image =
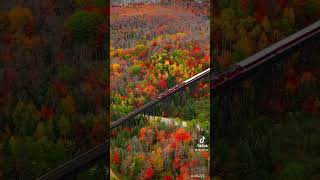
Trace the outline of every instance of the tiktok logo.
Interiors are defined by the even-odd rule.
[[[205,139],[206,139],[203,135],[202,138],[199,140],[200,144],[203,144]]]
[[[207,151],[206,147],[207,148],[209,147],[207,146],[209,145],[205,144],[205,139],[206,139],[203,135],[199,140],[199,144],[197,144],[198,149],[194,150],[197,151]],[[203,149],[204,147],[205,149]]]

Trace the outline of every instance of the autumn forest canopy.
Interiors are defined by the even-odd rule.
[[[161,1],[157,3],[135,3],[121,6],[112,6],[111,11],[110,52],[111,82],[111,121],[114,121],[157,98],[161,93],[208,68],[210,64],[210,41],[209,37],[210,31],[210,23],[207,8],[203,8],[199,2],[193,2],[194,7],[181,1]],[[209,151],[195,152],[192,142],[196,141],[203,133],[209,134],[209,84],[203,81],[198,83],[191,89],[173,96],[171,100],[162,102],[150,110],[150,118],[137,117],[126,127],[120,127],[121,131],[117,129],[111,131],[111,156],[110,160],[111,168],[111,178],[148,179],[184,179],[189,178],[191,173],[201,172],[204,177],[208,177],[208,169]],[[201,126],[204,130],[193,130],[197,126]],[[187,127],[181,125],[187,122]],[[153,120],[151,116],[158,116]]]

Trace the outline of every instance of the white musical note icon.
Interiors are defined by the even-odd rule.
[[[202,138],[198,141],[202,144],[203,144],[205,139],[206,139],[203,135]]]

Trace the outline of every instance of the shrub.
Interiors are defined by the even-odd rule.
[[[75,40],[81,43],[86,43],[84,42],[92,43],[95,39],[97,33],[99,29],[99,25],[104,22],[104,17],[101,15],[97,13],[79,11],[74,14],[67,20],[65,25],[72,33]]]
[[[38,112],[36,108],[33,104],[29,103],[26,103],[21,102],[17,103],[16,107],[12,115],[15,132],[19,135],[24,136],[29,136],[33,135],[33,133],[36,127],[38,120],[39,122]]]
[[[130,72],[134,75],[136,75],[140,74],[141,70],[142,70],[142,66],[140,65],[135,65],[130,68]]]

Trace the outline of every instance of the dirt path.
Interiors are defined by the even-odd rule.
[[[173,124],[177,126],[178,124],[179,126],[179,122],[178,122],[174,119],[173,118],[169,118],[156,116],[154,117],[150,117],[150,121],[154,121],[158,119],[159,118],[161,119],[160,122],[163,122],[167,125],[171,125]],[[187,123],[186,121],[182,121],[182,122],[181,126],[183,127],[187,127]],[[200,126],[198,125],[197,126],[197,127],[200,131]]]

